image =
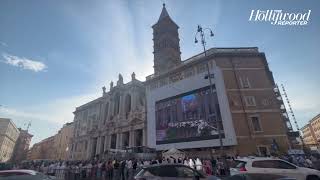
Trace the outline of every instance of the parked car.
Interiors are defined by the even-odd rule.
[[[52,180],[56,178],[52,176],[48,176],[42,173],[32,170],[3,170],[5,171],[0,171],[0,179],[3,180]]]
[[[236,163],[237,163],[236,167],[232,168],[230,168],[230,171],[231,175],[249,173],[276,174],[281,175],[293,178],[295,178],[298,180],[320,180],[320,171],[313,169],[299,167],[289,162],[276,158],[267,158],[253,157],[251,158],[246,158],[236,159]]]
[[[295,178],[289,178],[285,176],[281,175],[271,174],[262,174],[249,173],[245,174],[237,174],[230,177],[223,179],[226,180],[298,180]]]
[[[221,180],[217,177],[213,176],[207,176],[200,172],[187,166],[180,164],[155,164],[157,165],[152,165],[143,167],[142,169],[135,177],[136,180],[181,180],[179,179],[188,180]]]

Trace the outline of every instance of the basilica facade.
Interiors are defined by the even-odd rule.
[[[121,73],[115,86],[111,81],[109,90],[107,93],[105,87],[102,88],[102,96],[88,103],[76,108],[74,115],[74,133],[72,141],[70,157],[71,159],[78,160],[97,158],[102,158],[109,155],[109,156],[119,151],[128,149],[132,147],[146,146],[146,121],[145,98],[145,88],[142,82],[136,79],[133,72],[131,81],[127,83],[123,82]]]
[[[189,157],[209,157],[216,154],[223,145],[223,151],[231,155],[268,155],[272,153],[287,152],[288,148],[293,146],[290,135],[293,131],[289,120],[283,114],[284,110],[281,105],[281,99],[275,91],[276,86],[272,73],[269,68],[265,54],[256,47],[212,48],[203,53],[199,53],[185,60],[181,60],[180,42],[178,30],[179,26],[173,21],[164,4],[158,21],[153,25],[154,59],[154,74],[147,76],[144,82],[137,80],[133,72],[130,82],[124,83],[121,74],[115,86],[111,81],[109,92],[104,86],[102,96],[88,103],[76,108],[74,120],[74,134],[71,151],[71,159],[88,159],[96,157],[102,158],[117,152],[125,152],[128,148],[144,146],[155,149],[160,152],[172,148],[183,149]],[[212,77],[212,83],[208,79],[208,68]]]

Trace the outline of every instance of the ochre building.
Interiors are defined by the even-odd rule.
[[[146,86],[148,137],[148,146],[160,151],[172,148],[182,149],[187,152],[188,156],[203,157],[208,157],[216,154],[220,148],[220,136],[221,136],[224,152],[231,155],[268,155],[272,153],[286,153],[290,146],[288,132],[292,130],[291,125],[283,116],[281,108],[281,103],[275,92],[276,85],[265,55],[256,47],[212,48],[185,60],[181,60],[180,51],[178,25],[171,19],[164,5],[159,19],[153,27],[154,55],[154,73],[146,78]],[[207,64],[213,81],[210,87]]]

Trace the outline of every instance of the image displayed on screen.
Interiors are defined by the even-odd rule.
[[[196,141],[200,140],[217,139],[219,138],[218,125],[220,126],[222,137],[224,137],[224,133],[221,118],[219,105],[216,92],[215,91],[212,95],[209,87],[205,87],[200,89],[169,98],[156,102],[156,144],[164,144],[180,142]]]

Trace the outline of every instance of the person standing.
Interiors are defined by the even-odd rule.
[[[140,172],[141,168],[142,170],[143,165],[143,161],[139,160],[137,162],[137,168],[136,172]]]
[[[128,180],[132,180],[133,178],[133,163],[131,159],[127,161],[129,162],[127,164],[128,172]]]
[[[193,169],[195,169],[195,164],[193,160],[193,159],[190,158],[189,161],[189,167]]]
[[[198,158],[197,158],[195,163],[196,167],[196,170],[201,171],[202,169],[202,163],[200,159]]]
[[[112,180],[113,174],[113,168],[112,161],[109,160],[106,167],[106,171],[107,177],[106,175],[107,179],[106,177],[107,180]]]
[[[189,164],[186,158],[185,158],[183,162],[184,165],[188,166]]]
[[[104,161],[102,162],[101,171],[101,179],[104,180],[106,179],[106,161]]]
[[[212,156],[211,163],[212,169],[211,167],[212,171],[212,175],[216,175],[217,173],[217,160],[213,157]]]
[[[220,159],[217,160],[217,165],[218,171],[220,176],[225,176],[226,175],[224,162]]]
[[[120,169],[119,167],[120,171],[121,179],[124,180],[126,180],[125,174],[126,162],[125,160],[122,160],[120,164]]]
[[[118,161],[119,160],[115,160],[114,162],[113,169],[113,180],[120,180],[120,172],[119,167],[120,169],[120,165]]]
[[[75,176],[75,180],[80,179],[80,169],[79,165],[81,164],[75,164],[74,167]]]
[[[51,176],[52,176],[56,175],[54,174],[54,170],[55,166],[54,163],[51,163],[49,166],[48,170],[48,174]]]
[[[137,171],[137,161],[135,158],[133,161],[133,166],[132,164],[133,168],[133,177],[132,178],[136,175]],[[156,162],[156,161],[155,160],[155,162]]]

